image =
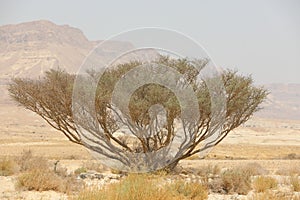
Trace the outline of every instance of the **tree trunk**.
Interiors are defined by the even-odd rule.
[[[160,170],[157,171],[163,171],[169,173],[173,171],[178,164],[180,159],[178,159],[176,160]]]

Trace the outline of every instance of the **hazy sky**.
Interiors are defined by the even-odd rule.
[[[50,20],[58,24],[67,24],[81,29],[90,40],[106,39],[111,36],[123,31],[140,27],[159,27],[177,30],[193,38],[205,47],[212,59],[221,67],[236,69],[245,74],[252,74],[257,83],[300,83],[300,0],[284,0],[280,1],[274,0],[246,0],[194,1],[146,1],[140,0],[130,1],[64,1],[53,0],[49,1],[29,0],[23,1],[9,0],[5,1],[0,0],[0,25],[12,24],[42,19]]]

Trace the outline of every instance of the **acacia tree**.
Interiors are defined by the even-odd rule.
[[[227,70],[222,72],[221,78],[226,94],[224,115],[223,120],[213,120],[211,94],[205,81],[199,81],[199,72],[187,59],[173,59],[166,57],[160,57],[155,63],[166,65],[179,72],[185,78],[186,82],[192,89],[197,99],[199,117],[196,122],[192,124],[181,118],[182,111],[180,103],[176,95],[169,89],[161,85],[152,83],[138,87],[130,97],[127,116],[112,104],[113,93],[118,82],[124,75],[143,63],[137,61],[120,64],[116,67],[105,71],[98,80],[99,73],[94,71],[88,71],[89,79],[98,79],[96,95],[94,101],[87,101],[83,98],[74,105],[72,101],[75,75],[67,73],[61,70],[51,70],[45,73],[44,77],[37,80],[33,80],[25,78],[14,78],[9,85],[9,92],[13,99],[24,107],[38,114],[54,128],[60,131],[72,142],[86,147],[103,158],[112,161],[112,166],[121,165],[126,171],[135,168],[138,172],[144,165],[149,170],[156,170],[164,167],[170,171],[178,164],[179,160],[189,157],[197,153],[202,152],[216,145],[226,137],[228,133],[248,120],[259,109],[259,105],[263,102],[267,95],[267,90],[254,86],[251,76],[243,76],[234,71]],[[218,135],[212,142],[201,144],[218,130]],[[204,59],[196,61],[199,67],[204,68],[209,61]],[[86,78],[82,77],[81,87],[89,87],[85,82]],[[153,106],[159,104],[164,108],[162,113],[162,109],[155,110]],[[181,135],[180,143],[175,145],[178,135],[179,131]],[[74,113],[74,106],[81,117],[77,119]],[[122,130],[131,134],[122,134]],[[180,79],[174,81],[179,84]],[[177,126],[181,121],[181,127]],[[183,86],[182,92],[186,90]]]

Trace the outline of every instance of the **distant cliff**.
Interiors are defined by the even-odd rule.
[[[78,69],[87,55],[100,41],[90,41],[86,38],[81,30],[65,25],[57,25],[48,21],[43,20],[41,21],[37,21],[24,23],[13,25],[0,26],[0,79],[4,79],[7,80],[14,76],[38,77],[43,74],[47,69],[60,67],[67,70],[68,72],[75,73]],[[132,43],[115,41],[109,43],[105,48],[111,52],[112,52],[125,47],[132,46]],[[98,59],[103,60],[107,59],[106,55],[102,53]]]

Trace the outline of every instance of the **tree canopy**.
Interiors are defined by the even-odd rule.
[[[37,80],[22,78],[13,78],[9,86],[9,91],[12,98],[22,106],[36,113],[49,123],[52,127],[63,133],[70,141],[84,146],[98,154],[113,161],[116,165],[121,164],[125,169],[140,168],[143,162],[151,171],[165,166],[169,168],[176,166],[179,160],[189,157],[197,153],[202,152],[216,145],[226,137],[228,133],[248,120],[254,113],[260,109],[259,105],[263,102],[268,93],[264,88],[255,86],[251,76],[242,76],[235,71],[225,70],[221,73],[221,79],[225,92],[225,107],[223,120],[213,121],[212,104],[212,94],[208,86],[207,81],[199,80],[199,71],[186,59],[174,59],[167,57],[160,57],[155,63],[165,65],[178,72],[184,77],[185,81],[192,89],[197,99],[199,116],[196,124],[185,124],[181,114],[182,109],[177,95],[167,87],[159,84],[150,83],[137,88],[130,97],[128,107],[130,120],[124,120],[111,102],[115,89],[122,77],[143,63],[134,61],[119,65],[106,71],[100,76],[99,72],[90,69],[88,78],[98,80],[95,99],[90,104],[95,110],[94,115],[88,108],[87,103],[83,101],[85,109],[80,110],[82,118],[76,119],[74,115],[74,104],[73,100],[74,80],[81,75],[70,74],[62,70],[50,70],[46,72],[44,77]],[[221,131],[212,143],[200,144],[217,130]],[[180,132],[182,138],[176,148],[172,144],[176,139],[176,135]],[[196,61],[202,70],[209,61],[205,59]],[[130,133],[123,134],[119,132],[122,126],[127,128],[121,130]],[[164,108],[156,111],[154,105],[159,105]],[[172,157],[168,159],[171,147],[173,152]],[[159,165],[158,160],[165,159],[165,162]],[[85,84],[83,77],[82,87],[90,87]],[[148,159],[151,154],[155,159]],[[164,77],[170,80],[175,77]],[[175,79],[176,84],[181,80]],[[157,75],[163,73],[158,70]],[[142,157],[136,156],[143,153]],[[181,121],[182,125],[178,126]],[[212,77],[210,81],[214,81]]]

